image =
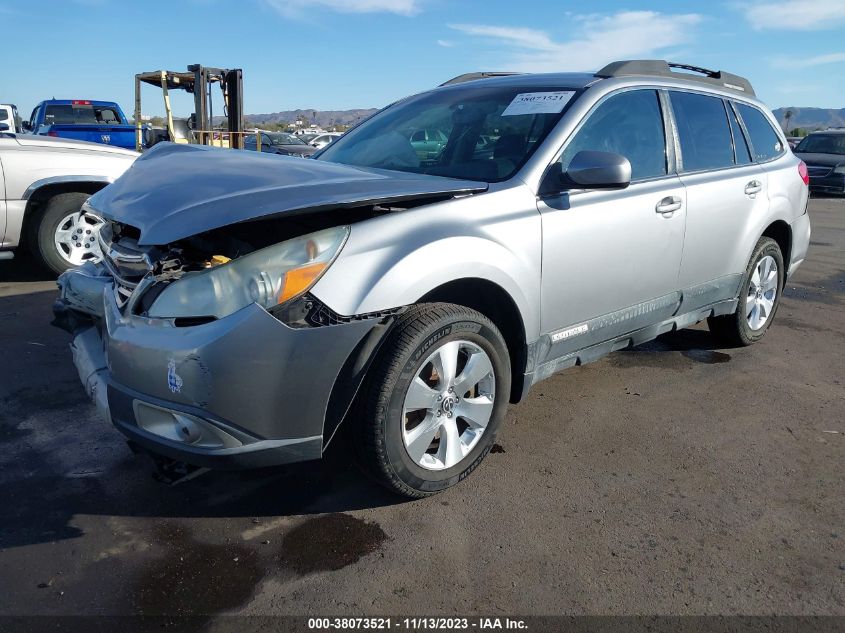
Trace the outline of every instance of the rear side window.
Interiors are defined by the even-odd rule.
[[[683,171],[689,172],[729,167],[734,165],[734,152],[728,120],[724,104],[721,98],[685,92],[669,92],[678,129],[681,150]]]
[[[75,124],[73,109],[71,105],[47,105],[44,118],[46,125],[63,124]]]
[[[743,165],[751,163],[752,159],[750,149],[732,107],[728,105],[727,110],[734,142],[734,149],[736,164]]]
[[[759,109],[743,104],[738,104],[738,109],[748,131],[756,161],[768,161],[782,154],[784,150],[782,142],[765,115]]]
[[[664,125],[657,94],[654,90],[636,90],[623,92],[610,97],[594,110],[566,148],[561,158],[562,170],[566,171],[572,159],[578,152],[586,150],[616,153],[626,157],[632,165],[632,181],[667,175],[667,166]]]

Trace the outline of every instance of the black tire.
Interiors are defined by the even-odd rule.
[[[736,311],[731,314],[708,318],[708,325],[712,334],[723,341],[735,346],[748,346],[758,341],[763,337],[770,326],[777,312],[784,284],[785,271],[783,257],[780,247],[772,238],[762,237],[758,242],[751,256],[740,287],[739,299]],[[758,330],[753,330],[748,323],[746,305],[753,273],[759,261],[766,256],[771,256],[777,264],[778,279],[773,308],[765,323]]]
[[[29,240],[31,251],[43,265],[57,274],[74,267],[58,251],[54,241],[54,237],[60,221],[71,213],[79,211],[83,203],[89,198],[91,194],[73,192],[56,195],[47,201],[29,223]]]
[[[466,307],[443,303],[415,305],[397,319],[370,371],[359,409],[360,416],[354,438],[361,465],[365,471],[390,490],[410,498],[421,498],[435,494],[463,480],[478,466],[490,450],[506,413],[511,384],[510,359],[502,335],[491,321],[479,313]],[[490,420],[484,432],[472,450],[453,467],[437,471],[425,469],[412,460],[405,449],[402,433],[404,397],[410,383],[416,376],[429,353],[446,342],[457,339],[468,341],[478,346],[488,355],[494,370],[496,395]]]

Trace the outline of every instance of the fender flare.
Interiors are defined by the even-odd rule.
[[[61,184],[86,183],[87,184],[100,184],[107,185],[112,183],[114,180],[104,176],[74,176],[54,176],[38,180],[29,185],[21,197],[22,200],[29,200],[35,192],[46,186]]]

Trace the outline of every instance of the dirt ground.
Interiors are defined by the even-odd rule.
[[[773,327],[760,344],[739,350],[719,347],[701,326],[554,376],[534,388],[527,402],[511,408],[496,449],[466,482],[440,495],[415,503],[400,500],[358,475],[343,448],[321,462],[247,473],[211,473],[172,488],[153,480],[149,458],[131,455],[120,435],[94,414],[71,364],[67,334],[49,326],[55,284],[23,258],[0,263],[0,509],[0,615],[138,614],[195,615],[206,625],[217,615],[506,614],[845,615],[845,200],[812,201],[813,236],[809,259],[789,282]]]

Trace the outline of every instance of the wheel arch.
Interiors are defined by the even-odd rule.
[[[525,372],[528,355],[525,325],[517,304],[504,288],[493,282],[482,278],[463,278],[448,282],[434,288],[412,304],[443,302],[456,304],[476,310],[491,320],[503,335],[511,362],[511,382],[509,402],[518,403],[526,393]],[[339,372],[328,402],[323,432],[324,451],[328,446],[339,428],[348,416],[361,386],[365,382],[373,361],[381,349],[381,345],[393,324],[394,316],[389,316],[383,320],[364,338],[350,355]]]
[[[790,226],[785,220],[775,220],[766,227],[760,237],[768,237],[774,240],[778,245],[781,251],[783,257],[785,272],[789,270],[792,246],[792,231]]]
[[[503,335],[510,356],[512,380],[510,395],[510,402],[514,403],[519,402],[523,394],[523,383],[527,357],[526,330],[522,316],[516,303],[506,290],[494,282],[481,278],[461,278],[441,285],[433,289],[420,298],[416,303],[428,303],[441,302],[457,304],[477,311],[492,321]]]

